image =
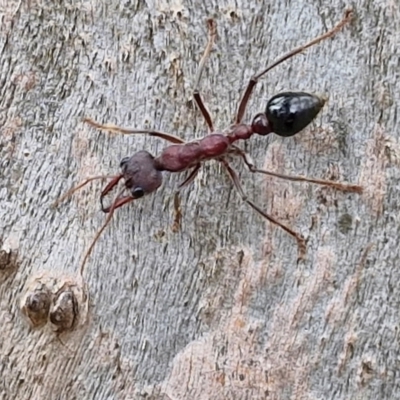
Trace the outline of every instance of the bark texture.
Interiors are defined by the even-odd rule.
[[[400,399],[399,358],[399,315],[400,301],[399,234],[400,144],[399,139],[400,65],[400,11],[397,1],[353,0],[355,20],[338,35],[271,71],[258,85],[248,109],[247,120],[264,108],[270,96],[287,89],[329,94],[329,102],[311,127],[295,138],[259,137],[242,144],[258,165],[275,171],[359,183],[366,189],[362,195],[340,193],[325,188],[270,179],[242,171],[240,162],[234,162],[249,195],[271,214],[307,237],[307,258],[298,262],[294,238],[267,223],[241,202],[218,163],[208,163],[181,196],[182,222],[180,230],[174,232],[174,190],[185,175],[165,175],[163,187],[155,194],[120,209],[96,245],[84,272],[85,288],[78,272],[83,255],[105,218],[97,201],[103,185],[98,180],[55,209],[50,205],[65,191],[87,176],[118,173],[120,159],[144,148],[156,155],[166,144],[158,138],[106,134],[82,124],[83,116],[131,127],[152,127],[192,140],[208,133],[204,121],[191,100],[196,67],[206,44],[206,18],[214,17],[218,25],[218,38],[201,82],[201,91],[218,128],[229,127],[247,79],[280,54],[317,36],[339,22],[347,5],[340,1],[186,1],[4,1],[0,1],[0,218],[0,322],[0,399]],[[91,294],[86,308],[85,289]]]

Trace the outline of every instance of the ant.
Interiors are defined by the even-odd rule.
[[[234,124],[222,132],[215,130],[211,116],[203,102],[199,89],[199,82],[207,59],[211,51],[217,33],[215,20],[207,20],[208,28],[208,41],[203,55],[200,61],[193,92],[194,99],[204,118],[210,133],[199,140],[187,142],[172,134],[149,129],[128,129],[109,124],[100,124],[86,117],[83,121],[100,130],[124,134],[145,134],[163,139],[171,143],[156,157],[144,150],[139,151],[132,156],[123,158],[120,163],[122,172],[115,176],[98,176],[89,178],[67,192],[56,203],[60,202],[93,180],[102,179],[111,179],[101,193],[100,198],[102,211],[109,214],[104,223],[95,236],[84,257],[81,267],[81,275],[85,264],[95,244],[110,221],[116,209],[132,201],[156,191],[162,185],[162,171],[175,172],[191,171],[188,177],[179,185],[178,189],[185,187],[194,180],[203,162],[213,159],[218,161],[223,165],[239,195],[246,203],[267,220],[281,228],[296,239],[301,258],[305,253],[306,247],[305,240],[301,235],[266,213],[247,197],[236,173],[229,164],[226,156],[231,155],[239,156],[250,171],[288,180],[306,182],[327,186],[345,192],[362,193],[362,186],[334,181],[316,179],[303,176],[294,176],[281,174],[256,168],[249,155],[234,144],[240,140],[247,140],[254,134],[265,136],[272,133],[285,137],[290,137],[301,131],[312,122],[324,105],[326,99],[304,92],[283,92],[272,97],[267,103],[265,112],[257,113],[250,124],[242,123],[248,102],[255,86],[260,78],[272,69],[286,60],[333,36],[345,26],[352,19],[352,10],[347,10],[342,20],[333,28],[302,46],[296,48],[282,56],[258,74],[251,78],[240,102]],[[120,191],[111,205],[104,208],[103,199],[118,183],[122,178],[125,182],[125,188]],[[125,190],[130,194],[122,195]]]

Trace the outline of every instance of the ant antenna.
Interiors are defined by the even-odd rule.
[[[77,191],[89,183],[95,180],[100,179],[104,180],[107,179],[115,178],[117,176],[107,175],[101,175],[103,176],[99,176],[91,177],[86,179],[76,186],[67,191],[67,192],[55,201],[52,205],[55,209],[58,205]]]
[[[147,134],[150,136],[158,137],[168,141],[172,143],[180,144],[186,142],[182,139],[174,135],[159,131],[148,129],[128,129],[112,124],[101,124],[97,122],[92,119],[87,117],[82,120],[93,127],[103,131],[106,131],[114,133],[127,134]]]

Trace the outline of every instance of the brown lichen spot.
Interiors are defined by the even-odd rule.
[[[225,372],[222,371],[218,374],[217,372],[215,379],[215,381],[221,385],[221,386],[225,386],[225,382],[226,376]]]
[[[184,83],[183,78],[182,62],[181,55],[177,53],[173,53],[169,54],[169,63],[168,67],[170,76],[172,77],[175,84],[173,86],[175,90],[179,85],[181,85]],[[178,92],[174,91],[174,93],[176,98],[178,96]]]
[[[339,231],[344,234],[346,234],[350,232],[352,228],[353,219],[351,215],[347,213],[344,213],[339,217],[338,224]]]
[[[187,22],[188,18],[188,10],[184,8],[182,4],[178,4],[172,7],[171,8],[172,16],[174,20],[181,20],[179,21],[186,20]]]
[[[242,17],[242,11],[236,7],[232,6],[229,6],[224,9],[222,9],[222,13],[226,16],[224,17],[228,19],[233,23],[238,23],[238,22]]]
[[[337,369],[339,376],[343,373],[343,371],[348,363],[353,357],[354,352],[355,344],[357,340],[357,336],[354,332],[350,332],[344,337],[343,349],[339,356]]]
[[[9,141],[14,139],[17,133],[18,133],[22,126],[22,119],[18,117],[16,117],[9,120],[3,125],[1,126],[0,131],[0,132],[2,139]]]
[[[106,57],[103,61],[103,66],[106,71],[110,74],[111,74],[115,73],[116,69],[116,66],[117,62],[115,58],[111,57]]]
[[[11,80],[13,84],[21,88],[26,92],[34,88],[35,87],[37,82],[36,73],[32,71],[27,71],[29,72],[21,73],[17,74],[11,77]]]
[[[185,34],[187,30],[186,22],[188,21],[189,13],[189,9],[184,7],[184,3],[180,0],[174,0],[166,3],[162,2],[157,2],[157,11],[165,15],[161,16],[165,19],[168,18],[168,20],[179,24],[179,32]],[[159,14],[159,20],[161,17]]]
[[[165,240],[166,240],[166,234],[165,230],[161,229],[158,229],[153,235],[154,239],[161,243]]]
[[[12,156],[15,152],[17,148],[17,140],[18,134],[22,127],[23,123],[21,118],[16,117],[6,121],[0,128],[0,136],[2,140],[1,146],[3,146],[3,150],[8,156]]]
[[[89,140],[86,134],[83,134],[82,130],[80,129],[77,134],[76,134],[72,143],[72,151],[75,157],[79,159],[80,159],[89,153]]]
[[[383,111],[393,106],[394,101],[393,98],[392,94],[390,91],[390,87],[388,83],[386,82],[378,81],[380,82],[377,82],[374,88],[376,99],[378,102],[382,111]]]
[[[358,370],[358,381],[359,385],[363,387],[367,385],[373,378],[376,372],[373,363],[372,359],[362,360]]]
[[[387,136],[385,140],[384,147],[385,145],[384,151],[387,158],[388,162],[392,165],[400,166],[400,145],[399,141],[395,138],[391,136]]]
[[[387,182],[386,181],[386,168],[388,160],[386,155],[385,146],[388,137],[384,132],[382,125],[376,125],[372,138],[367,143],[363,158],[364,162],[361,168],[360,175],[360,183],[364,188],[364,194],[363,198],[369,210],[370,214],[379,217],[383,212],[383,203],[386,191]]]
[[[42,282],[37,282],[37,286],[27,291],[21,302],[21,310],[30,323],[33,328],[38,328],[44,326],[47,322],[50,308],[51,300],[51,293],[47,286],[41,283]]]
[[[49,316],[50,321],[54,326],[56,332],[61,333],[65,331],[70,330],[73,328],[78,316],[78,306],[76,298],[72,290],[68,285],[64,285],[55,295],[53,299],[53,303]]]

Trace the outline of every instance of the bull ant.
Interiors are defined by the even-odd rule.
[[[96,242],[110,221],[116,209],[132,201],[156,191],[162,185],[162,171],[175,172],[191,171],[188,176],[179,186],[179,190],[191,183],[198,173],[203,162],[210,160],[217,160],[223,165],[239,195],[246,203],[267,220],[281,228],[296,239],[300,254],[304,255],[306,247],[304,237],[266,213],[247,197],[236,173],[229,164],[227,156],[239,156],[250,171],[288,180],[306,182],[326,186],[345,192],[362,193],[362,187],[357,185],[302,176],[284,175],[256,168],[250,157],[234,143],[240,140],[248,140],[254,134],[265,136],[272,133],[285,137],[290,137],[301,131],[312,122],[324,105],[326,99],[304,92],[285,92],[275,95],[268,101],[265,111],[255,115],[250,125],[242,123],[248,102],[255,86],[260,78],[272,69],[286,60],[323,41],[332,37],[346,25],[353,18],[349,9],[341,21],[328,32],[285,54],[258,74],[251,78],[240,102],[234,124],[222,132],[214,129],[212,118],[203,101],[198,88],[203,69],[211,51],[216,35],[216,23],[211,18],[208,22],[208,41],[203,55],[200,61],[193,92],[194,99],[206,122],[210,133],[201,139],[189,142],[171,134],[153,130],[128,129],[109,124],[100,124],[88,118],[84,120],[87,124],[104,131],[125,134],[145,134],[163,139],[171,143],[156,157],[143,150],[121,160],[120,165],[122,172],[114,176],[98,176],[89,178],[70,190],[55,203],[60,202],[93,180],[102,179],[111,179],[100,195],[102,211],[109,214],[94,238],[84,257],[81,267],[81,272]],[[118,183],[123,178],[125,186],[110,206],[104,208],[103,199]],[[129,193],[123,196],[125,190]]]

